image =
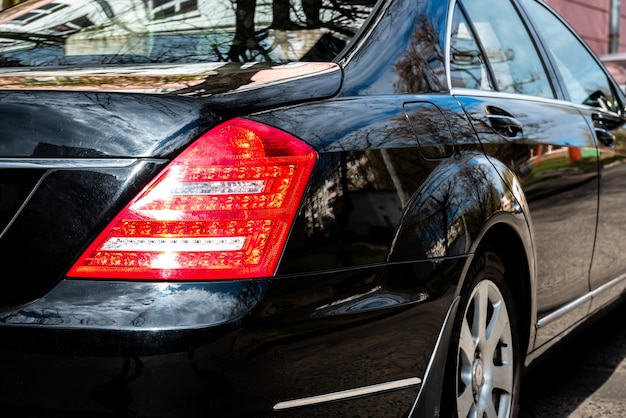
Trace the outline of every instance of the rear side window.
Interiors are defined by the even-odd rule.
[[[462,3],[475,30],[479,41],[482,45],[495,78],[495,86],[498,91],[531,95],[549,98],[554,98],[554,94],[542,61],[521,18],[509,0],[463,0]]]
[[[450,67],[451,83],[452,87],[486,90],[493,90],[493,88],[483,56],[476,41],[471,28],[457,4],[454,14],[452,24],[450,44]]]
[[[606,74],[591,54],[566,26],[551,12],[543,6],[532,0],[524,0],[522,3],[539,29],[546,45],[554,57],[559,71],[564,81],[565,87],[571,101],[577,104],[583,104],[613,112],[619,112],[619,104]]]
[[[84,0],[31,0],[0,13],[0,67],[23,67],[128,64],[162,64],[208,62],[262,62],[331,61],[343,49],[369,16],[376,0],[237,0]]]

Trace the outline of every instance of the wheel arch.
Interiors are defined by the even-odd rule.
[[[505,267],[505,279],[510,288],[514,300],[520,328],[520,347],[526,347],[521,351],[524,356],[531,348],[535,335],[534,320],[532,312],[534,308],[532,295],[534,286],[531,271],[533,265],[531,249],[525,244],[521,235],[511,223],[505,222],[497,222],[490,226],[476,244],[475,253],[485,250],[489,250],[498,254],[504,263]],[[459,283],[459,290],[463,284]]]
[[[533,295],[535,291],[535,251],[532,241],[532,225],[524,195],[515,175],[510,172],[503,172],[502,167],[492,162],[484,155],[475,154],[470,158],[464,159],[464,166],[472,172],[480,172],[483,190],[490,189],[490,193],[479,199],[473,197],[465,199],[465,209],[462,213],[462,217],[467,218],[474,217],[474,222],[465,224],[466,250],[467,259],[457,282],[453,300],[447,314],[421,389],[410,416],[439,416],[442,385],[441,370],[445,369],[448,350],[450,345],[453,325],[457,313],[461,291],[471,272],[472,263],[476,255],[487,250],[495,252],[502,260],[505,266],[505,279],[510,288],[516,308],[520,335],[520,353],[524,357],[534,342],[535,334],[535,308]],[[453,182],[460,178],[466,178],[468,171],[454,170],[450,178]],[[438,184],[437,191],[443,189]],[[458,253],[452,254],[447,255],[463,255]]]
[[[471,250],[473,255],[484,249],[489,249],[497,253],[502,259],[505,265],[506,272],[505,279],[510,286],[514,302],[521,312],[519,324],[522,335],[521,347],[526,347],[522,354],[525,355],[533,349],[536,333],[536,306],[535,297],[537,284],[536,271],[536,248],[534,244],[534,236],[532,218],[523,188],[515,172],[511,171],[505,163],[492,157],[486,156],[494,171],[498,173],[500,184],[502,202],[513,202],[507,209],[503,208],[491,216],[473,242]],[[461,292],[462,283],[458,283],[457,294]],[[466,280],[467,271],[469,267],[469,262],[462,279]]]
[[[520,228],[520,220],[508,213],[498,212],[491,217],[484,229],[473,243],[471,256],[467,260],[452,302],[447,313],[437,346],[432,358],[431,367],[424,379],[424,383],[412,410],[410,416],[414,417],[427,416],[446,416],[447,411],[442,411],[443,392],[445,387],[443,370],[447,370],[454,325],[462,297],[461,293],[466,282],[471,281],[474,261],[482,252],[496,253],[504,264],[504,278],[508,286],[515,305],[520,341],[520,364],[524,365],[524,358],[534,338],[534,330],[532,316],[532,275],[531,271],[532,259],[532,247],[528,246],[529,242],[523,238],[527,230]]]

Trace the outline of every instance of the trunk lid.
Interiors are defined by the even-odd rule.
[[[5,265],[0,303],[0,309],[6,310],[29,303],[43,296],[62,280],[77,257],[111,219],[174,157],[203,133],[224,120],[269,108],[329,97],[337,92],[341,84],[341,71],[338,66],[309,64],[276,67],[266,66],[230,65],[221,67],[197,85],[171,89],[172,80],[151,78],[151,92],[145,92],[145,83],[135,83],[136,90],[127,84],[122,92],[110,86],[110,79],[83,71],[81,75],[67,76],[67,72],[48,71],[45,79],[41,74],[22,74],[12,76],[24,85],[12,84],[8,89],[0,90],[0,232],[0,259]],[[91,81],[79,89],[76,77]],[[9,77],[0,76],[6,89]],[[23,80],[31,76],[31,85]],[[52,85],[41,86],[43,80]]]

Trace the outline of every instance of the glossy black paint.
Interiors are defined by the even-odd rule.
[[[106,411],[99,406],[141,408],[143,415],[185,403],[184,411],[211,410],[227,416],[251,413],[262,415],[271,408],[276,392],[287,399],[318,393],[410,376],[410,370],[423,368],[427,357],[451,294],[434,303],[425,303],[429,298],[428,289],[397,280],[420,271],[426,280],[433,283],[442,275],[458,274],[463,259],[428,266],[410,264],[287,277],[265,281],[179,285],[135,284],[132,289],[125,283],[65,281],[51,293],[34,304],[2,315],[3,333],[7,338],[2,357],[3,369],[9,373],[2,383],[2,394],[19,404],[33,395],[28,389],[29,379],[69,379],[69,384],[51,386],[46,395],[28,403],[32,409],[62,403],[75,408],[90,399],[89,408]],[[414,390],[375,397],[381,402],[408,410],[414,400]],[[168,397],[162,398],[161,389],[151,385],[153,375],[167,377]],[[322,413],[316,409],[295,411],[293,416]],[[14,373],[27,374],[30,378],[18,384]],[[388,339],[413,342],[387,347]],[[129,392],[128,398],[118,398],[117,390]],[[339,369],[343,380],[340,384],[333,378]],[[111,402],[128,402],[117,405],[105,404],[107,393]],[[321,353],[328,359],[321,364],[317,359]],[[172,389],[172,377],[180,379]],[[26,356],[18,353],[42,353]]]
[[[588,274],[593,251],[597,206],[595,198],[598,194],[598,172],[594,140],[581,114],[573,108],[548,103],[523,101],[512,98],[499,99],[488,97],[458,97],[464,107],[471,116],[488,154],[499,161],[508,162],[507,171],[518,180],[532,218],[534,233],[533,241],[537,255],[536,290],[537,296],[536,300],[538,315],[542,316],[584,295],[589,292]],[[495,112],[515,114],[523,127],[522,137],[506,141],[491,126],[489,116]],[[564,321],[571,325],[581,319],[590,307],[586,304]],[[550,338],[549,329],[542,329],[538,336],[544,341]],[[570,158],[576,151],[581,156],[577,159]],[[568,240],[559,240],[559,236],[567,236]],[[561,150],[553,153],[548,152],[553,148]],[[559,254],[569,254],[566,259]],[[545,332],[547,337],[540,337]]]
[[[207,76],[205,81],[163,94],[100,92],[97,85],[55,87],[57,91],[36,91],[23,79],[22,90],[0,91],[0,259],[13,269],[5,270],[0,295],[0,406],[11,415],[34,416],[90,412],[96,415],[165,416],[333,416],[406,416],[412,411],[430,417],[438,411],[447,347],[447,316],[455,313],[454,301],[476,250],[482,245],[497,249],[506,263],[527,352],[552,343],[567,328],[604,301],[590,301],[552,325],[535,332],[536,321],[623,273],[626,261],[615,242],[623,242],[619,199],[625,136],[621,122],[609,127],[618,145],[599,145],[593,116],[557,101],[449,91],[445,68],[447,1],[395,1],[381,3],[377,15],[338,61],[294,76],[254,81],[259,72],[280,70],[272,66],[226,66]],[[238,115],[283,129],[312,146],[320,155],[275,277],[254,280],[187,283],[93,281],[64,278],[77,256],[130,199],[189,143],[219,122]],[[394,381],[418,376],[426,385],[275,413],[272,408],[279,402]],[[580,160],[557,155],[559,166],[541,165],[537,150],[550,145],[580,150]]]
[[[599,179],[598,226],[595,243],[594,258],[591,268],[590,279],[590,289],[595,290],[616,277],[621,277],[626,267],[626,258],[621,250],[621,245],[615,245],[616,242],[623,242],[626,237],[626,229],[621,218],[621,200],[626,194],[623,179],[626,157],[626,136],[625,121],[603,112],[588,112],[583,113],[588,124],[594,131],[598,148]],[[599,309],[624,291],[623,286],[618,286],[602,297],[596,297],[592,303],[592,310]],[[602,131],[609,131],[608,142],[601,138]]]
[[[216,71],[215,76],[208,77],[205,84],[188,89],[179,90],[174,93],[195,97],[211,97],[209,108],[214,109],[222,113],[237,115],[254,112],[283,105],[332,97],[339,89],[343,80],[343,73],[338,65],[330,63],[308,63],[292,69],[288,66],[278,68],[261,64],[257,64],[244,71],[237,66],[228,65]]]
[[[178,96],[124,94],[111,92],[21,91],[0,92],[0,123],[3,127],[3,136],[0,146],[2,168],[1,191],[6,196],[0,209],[3,230],[0,236],[0,248],[5,262],[17,262],[11,278],[7,278],[0,300],[0,307],[13,307],[33,301],[47,293],[62,279],[77,255],[130,199],[136,195],[152,177],[186,146],[206,131],[228,117],[242,100],[249,104],[246,110],[308,99],[310,90],[322,96],[332,94],[338,87],[341,75],[337,67],[326,65],[323,71],[327,82],[320,84],[317,74],[260,89],[256,87],[233,96],[226,95],[201,100]],[[226,77],[229,91],[240,88],[241,80]],[[272,71],[260,65],[256,72]],[[31,263],[33,253],[43,254]],[[239,104],[237,113],[245,110]],[[59,217],[58,212],[68,216]]]
[[[12,220],[4,227],[0,236],[0,251],[3,262],[15,266],[3,276],[3,290],[0,296],[0,307],[6,309],[29,303],[45,295],[62,279],[76,256],[94,236],[121,208],[121,204],[131,199],[165,164],[156,160],[131,162],[108,168],[106,162],[101,162],[102,168],[76,168],[60,166],[36,170],[38,179],[11,207],[19,206],[19,210],[10,214]]]
[[[339,95],[348,97],[353,96],[376,94],[399,94],[445,92],[447,84],[445,72],[445,59],[447,2],[443,1],[425,1],[420,0],[412,2],[381,2],[380,18],[383,23],[376,26],[373,33],[366,38],[356,51],[348,51],[345,58],[345,80]]]
[[[210,85],[215,81],[221,89],[207,92],[205,88],[177,90],[177,96],[79,91],[45,91],[33,92],[27,90],[37,85],[25,83],[19,85],[24,91],[0,91],[0,120],[4,135],[0,150],[3,158],[31,157],[36,158],[106,158],[114,157],[131,158],[170,158],[206,131],[226,118],[285,104],[329,97],[336,93],[341,83],[342,75],[340,68],[329,63],[308,70],[296,70],[297,74],[306,74],[298,78],[293,77],[293,70],[282,76],[280,70],[258,64],[242,74],[238,67],[228,67],[209,77],[206,82]],[[264,72],[278,72],[276,76],[268,75],[269,81],[253,83],[249,78]],[[193,99],[185,96],[211,96],[211,99]],[[127,87],[132,91],[133,85]]]
[[[6,301],[1,320],[4,345],[0,361],[7,372],[1,391],[9,406],[21,405],[19,412],[36,415],[41,408],[158,415],[209,413],[221,415],[269,415],[277,402],[423,375],[468,256],[469,234],[460,232],[453,252],[428,238],[420,245],[406,244],[416,232],[429,227],[434,234],[448,227],[448,218],[457,226],[462,213],[449,214],[453,206],[434,206],[427,196],[438,185],[424,186],[423,182],[443,171],[450,185],[461,174],[452,160],[442,169],[439,161],[426,161],[422,155],[440,147],[413,130],[422,117],[416,109],[425,107],[442,122],[449,118],[450,131],[469,137],[458,141],[476,145],[477,141],[456,103],[437,98],[376,96],[359,98],[352,82],[354,75],[373,82],[390,68],[376,56],[359,53],[343,71],[335,64],[296,78],[261,83],[249,82],[274,69],[259,65],[245,71],[229,66],[208,77],[206,82],[177,91],[177,96],[79,92],[3,93],[0,105],[6,102],[2,123],[12,126],[4,157],[70,158],[134,158],[138,161],[124,168],[39,170],[47,182],[79,183],[89,196],[51,196],[52,191],[78,189],[49,183],[33,186],[33,193],[21,212],[22,223],[14,222],[2,239],[28,231],[43,237],[74,230],[50,258],[30,266],[14,283],[23,283],[25,277],[46,277],[38,289]],[[169,158],[220,120],[246,114],[257,120],[277,126],[307,141],[321,155],[276,278],[253,281],[171,285],[62,280],[64,270],[105,224]],[[410,412],[418,389],[410,388],[364,399],[377,414],[387,416]],[[361,399],[280,413],[291,416],[348,414],[363,406]],[[71,227],[36,210],[61,201],[74,213]],[[31,382],[52,382],[69,374],[71,384],[51,384],[33,403]],[[429,206],[436,223],[413,220],[422,206]],[[404,33],[384,30],[399,41],[393,53],[402,59]],[[38,126],[27,123],[47,108],[55,108]],[[436,5],[437,17],[445,15],[444,3]],[[395,93],[382,85],[375,88],[381,93]],[[154,386],[156,376],[161,376],[168,382]],[[472,223],[471,235],[476,235],[481,225]],[[15,103],[22,103],[17,112],[8,110]],[[325,100],[338,93],[346,99]],[[421,261],[429,250],[434,259]],[[389,347],[388,341],[407,342]],[[412,198],[411,211],[404,212]],[[111,181],[103,181],[112,172]]]
[[[3,140],[0,146],[0,154],[4,158],[101,158],[120,157],[124,158],[145,157],[163,158],[174,154],[218,121],[217,115],[204,109],[204,104],[184,98],[95,92],[40,91],[35,94],[30,91],[1,91],[0,96],[0,123],[3,127]]]
[[[142,379],[148,372],[166,376],[186,375],[169,394],[168,405],[181,405],[171,397],[194,398],[182,411],[213,410],[225,415],[269,411],[275,402],[409,377],[423,375],[474,236],[478,235],[482,220],[478,217],[469,231],[458,230],[454,243],[438,243],[433,236],[460,225],[463,214],[453,207],[455,179],[463,178],[462,163],[482,159],[474,152],[441,164],[438,144],[425,140],[411,128],[420,125],[419,107],[444,116],[457,141],[475,148],[476,139],[456,103],[418,97],[400,99],[383,96],[316,103],[254,115],[255,119],[278,126],[303,138],[320,152],[320,159],[305,202],[314,212],[301,211],[276,279],[242,284],[214,283],[174,287],[158,285],[72,281],[64,280],[46,296],[29,305],[7,311],[1,316],[6,340],[12,341],[1,357],[11,361],[10,370],[34,380],[51,379],[71,369],[72,387],[53,385],[40,404],[30,404],[32,414],[41,407],[89,409],[122,411],[133,407],[149,415],[165,412],[161,394]],[[3,102],[21,101],[23,108],[5,122],[20,130],[7,135],[21,145],[9,157],[76,158],[108,156],[167,158],[216,121],[229,114],[306,100],[299,92],[315,92],[318,99],[335,92],[339,73],[335,68],[322,76],[284,83],[247,93],[216,95],[204,100],[156,98],[141,103],[139,96],[96,93],[47,93],[32,100],[18,92],[6,94]],[[59,253],[30,266],[23,276],[49,277],[38,291],[5,302],[5,306],[34,300],[59,280],[75,254],[145,181],[135,180],[130,171],[150,178],[162,163],[146,162],[150,170],[115,169],[115,183],[103,181],[111,169],[41,171],[46,183],[39,185],[17,221],[7,230],[48,235],[71,230],[72,236],[60,237]],[[381,414],[411,410],[416,391],[406,390],[372,398]],[[53,201],[63,202],[75,211],[71,228],[29,208],[54,207]],[[78,183],[98,197],[90,208],[87,196],[50,196],[45,193],[59,190],[54,182]],[[45,107],[59,108],[60,115],[50,114],[50,122],[40,121],[44,133],[24,122]],[[3,388],[2,392],[17,404],[31,393],[27,382]],[[189,294],[195,304],[213,306],[205,315],[189,308],[181,294]],[[355,401],[329,406],[333,414],[351,411]],[[93,101],[99,107],[77,119],[72,109],[82,109]],[[482,208],[484,201],[468,202],[465,213]],[[324,413],[324,409],[294,411],[295,416]],[[41,357],[19,356],[18,352],[42,351]],[[353,68],[370,68],[366,55],[358,57],[363,63]],[[385,346],[391,340],[408,342],[390,349]],[[214,387],[222,388],[207,399],[203,392]],[[130,395],[130,384],[148,385]],[[177,310],[167,303],[172,297],[181,305]],[[421,246],[411,241],[416,235],[425,239]],[[428,219],[420,220],[425,206],[430,212]],[[106,136],[97,135],[99,126],[106,126]],[[441,186],[452,193],[437,197]],[[321,351],[327,359],[323,365],[317,362]],[[101,214],[83,221],[83,213]],[[338,369],[343,377],[340,385],[335,379]],[[46,355],[56,358],[41,366]],[[251,399],[241,398],[243,393],[255,393]],[[163,128],[173,133],[163,140]],[[154,118],[155,109],[162,109],[161,117]],[[422,257],[435,260],[416,263]],[[100,370],[98,379],[90,369]]]
[[[106,330],[129,331],[166,331],[179,328],[201,328],[217,326],[238,321],[253,308],[265,297],[267,282],[261,281],[247,281],[207,283],[140,283],[131,284],[106,281],[100,282],[63,280],[49,293],[35,302],[15,310],[2,313],[0,321],[7,326],[34,326],[43,325],[51,328],[70,329],[92,328]],[[93,349],[107,353],[114,346],[106,348],[101,346]],[[147,353],[164,349],[156,346],[150,348]],[[142,352],[137,354],[146,355]]]

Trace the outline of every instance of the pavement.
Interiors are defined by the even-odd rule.
[[[626,417],[626,305],[620,305],[613,311],[555,350],[536,367],[525,376],[522,385],[522,393],[519,418],[551,418],[562,417],[587,418]]]

